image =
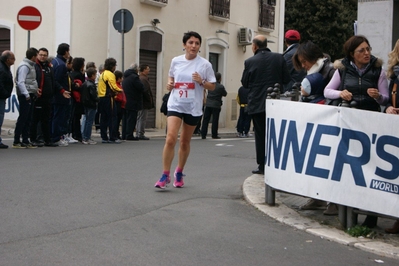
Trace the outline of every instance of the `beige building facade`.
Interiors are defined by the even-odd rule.
[[[183,53],[182,37],[184,32],[196,30],[202,37],[201,55],[212,63],[214,70],[222,74],[222,81],[228,92],[223,104],[220,119],[220,127],[235,127],[238,116],[238,107],[235,100],[238,90],[245,60],[253,55],[250,43],[255,35],[262,34],[267,36],[270,49],[275,52],[283,52],[284,18],[285,1],[271,0],[160,0],[21,0],[16,1],[0,0],[0,50],[9,49],[16,54],[16,62],[12,72],[24,57],[28,44],[28,32],[20,27],[17,20],[17,15],[20,9],[26,6],[33,6],[41,12],[41,25],[30,33],[30,46],[37,48],[45,47],[50,51],[50,55],[55,55],[58,45],[64,42],[70,44],[72,57],[84,57],[86,62],[93,61],[98,67],[107,57],[114,57],[118,63],[117,70],[126,70],[133,63],[145,63],[151,66],[150,78],[153,91],[156,100],[156,108],[150,112],[147,127],[165,128],[165,116],[158,111],[166,88],[169,67],[172,58]],[[131,31],[121,34],[113,27],[113,17],[121,8],[130,11],[135,19]],[[15,95],[9,99],[6,108],[6,119],[16,119],[18,115]]]

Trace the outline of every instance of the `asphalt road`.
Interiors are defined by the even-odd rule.
[[[265,215],[244,201],[241,186],[255,166],[253,139],[242,139],[202,140],[196,137],[192,142],[191,153],[185,171],[185,188],[177,189],[170,185],[166,190],[155,189],[154,184],[161,175],[161,156],[164,138],[146,141],[91,145],[73,144],[68,147],[0,150],[0,265],[204,265],[375,265],[377,260],[382,260],[387,265],[398,265],[398,261],[364,252],[355,248],[334,243],[281,224]],[[11,144],[11,140],[6,140],[5,144]]]

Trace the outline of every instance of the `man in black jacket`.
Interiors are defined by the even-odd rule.
[[[30,138],[34,145],[39,146],[43,146],[43,144],[37,140],[37,128],[40,121],[41,130],[45,146],[54,147],[59,146],[51,141],[51,130],[50,126],[51,106],[52,108],[51,102],[55,89],[56,89],[53,71],[51,65],[48,61],[48,50],[45,48],[40,48],[39,51],[35,66],[36,74],[36,79],[39,87],[38,92],[38,97],[33,104],[32,122],[30,128]]]
[[[139,140],[139,138],[134,136],[133,132],[136,126],[137,120],[138,111],[143,109],[143,97],[144,87],[138,75],[138,68],[137,64],[133,64],[129,69],[124,72],[124,78],[122,82],[122,87],[124,91],[126,98],[126,103],[125,108],[126,112],[123,119],[122,132],[122,140],[125,136],[127,140]]]
[[[252,116],[255,134],[256,156],[258,167],[257,169],[251,172],[255,174],[264,174],[265,154],[265,122],[266,116],[265,107],[265,103],[267,95],[267,89],[274,86],[277,82],[282,87],[283,84],[287,84],[290,80],[290,75],[287,67],[286,62],[281,54],[271,52],[267,47],[267,41],[266,37],[262,35],[258,35],[253,39],[252,46],[253,56],[245,61],[244,67],[245,66],[242,77],[241,82],[244,87],[249,89],[248,96],[248,113]]]
[[[202,139],[206,139],[206,137],[211,116],[212,116],[212,127],[211,131],[213,139],[221,139],[218,135],[218,130],[219,118],[221,110],[222,103],[222,97],[224,97],[228,94],[225,88],[221,83],[221,75],[218,71],[215,75],[216,79],[215,89],[212,91],[208,91],[207,99],[206,99],[204,115],[201,131]]]
[[[11,95],[13,87],[13,77],[10,68],[15,62],[15,57],[13,53],[9,50],[5,50],[1,55],[0,60],[0,133],[1,135],[1,128],[4,120],[5,112],[5,105],[6,101]],[[0,136],[0,149],[7,149],[8,145],[3,144]]]

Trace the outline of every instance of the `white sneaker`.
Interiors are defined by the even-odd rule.
[[[89,143],[87,144],[93,145],[97,144],[97,142],[91,139],[90,138],[87,142]]]
[[[55,144],[61,147],[65,147],[69,145],[68,144],[65,140],[60,139],[57,143],[56,141]]]
[[[68,143],[76,143],[79,142],[70,135],[68,135]]]
[[[69,143],[70,139],[68,134],[67,134],[63,135],[63,136],[62,140],[68,143]]]

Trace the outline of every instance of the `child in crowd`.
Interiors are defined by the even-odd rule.
[[[245,138],[249,136],[249,133],[251,121],[251,117],[248,113],[247,111],[248,99],[248,93],[249,89],[247,89],[242,86],[238,89],[238,93],[236,99],[237,102],[240,107],[240,112],[239,117],[236,128],[237,128],[237,137]]]
[[[301,85],[301,89],[302,101],[305,102],[323,104],[325,103],[325,99],[323,95],[323,92],[326,85],[323,77],[322,74],[318,73],[313,73],[308,75],[302,80]]]
[[[122,126],[122,135],[121,137],[120,126],[121,122],[125,112],[126,97],[123,91],[115,96],[116,110],[117,116],[115,128],[116,135],[115,138],[122,140],[125,134]],[[114,72],[116,80],[116,83],[119,88],[123,90],[122,85],[123,77],[123,73],[117,70]]]
[[[97,88],[95,82],[97,71],[95,68],[91,67],[86,70],[87,80],[83,84],[81,88],[81,101],[84,107],[85,115],[86,116],[85,123],[83,127],[83,136],[82,144],[94,144],[98,143],[91,139],[92,127],[97,108],[97,104],[99,100],[97,92]]]

